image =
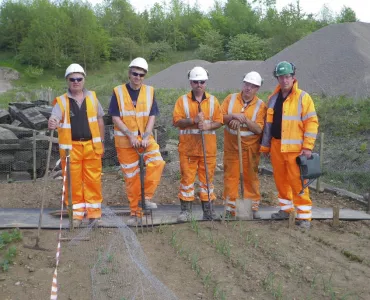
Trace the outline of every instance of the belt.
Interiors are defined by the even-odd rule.
[[[76,139],[76,138],[71,140],[76,141],[89,141],[93,138],[80,138]]]

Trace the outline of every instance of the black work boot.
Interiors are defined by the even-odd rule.
[[[192,201],[185,201],[180,199],[181,209],[181,211],[177,218],[177,221],[180,222],[186,222],[191,220],[192,206]]]
[[[202,201],[203,216],[203,220],[215,220],[217,217],[215,212],[213,208],[213,202],[211,206],[211,203],[207,201],[207,202]]]

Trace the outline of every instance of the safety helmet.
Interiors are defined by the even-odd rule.
[[[188,72],[188,79],[191,80],[208,80],[208,74],[207,69],[206,71],[203,67],[197,66]]]
[[[148,71],[148,65],[147,61],[143,58],[142,57],[138,57],[134,59],[133,59],[129,65],[129,68],[134,67],[140,68],[146,71],[147,73]]]
[[[262,78],[258,72],[253,71],[246,74],[243,80],[243,82],[247,82],[258,86],[260,87],[263,83],[263,79]]]
[[[294,64],[286,61],[282,61],[277,64],[273,73],[274,73],[275,78],[276,77],[289,74],[294,75],[296,70],[296,68]]]
[[[69,74],[76,73],[80,73],[84,75],[85,77],[86,75],[86,74],[84,70],[81,65],[74,63],[70,65],[69,65],[67,69],[66,70],[65,75],[65,79]]]

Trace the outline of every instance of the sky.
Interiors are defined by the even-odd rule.
[[[302,8],[305,13],[311,13],[315,14],[319,13],[325,3],[334,13],[339,13],[343,6],[351,7],[356,13],[358,19],[363,22],[370,22],[370,0],[300,0],[300,4]],[[135,10],[141,12],[145,9],[149,9],[157,2],[163,2],[160,0],[128,0],[133,6]],[[207,11],[213,7],[214,0],[183,0],[183,2],[188,3],[192,6],[197,2],[200,6],[203,11]],[[280,10],[285,6],[292,2],[294,3],[297,1],[287,0],[276,0],[277,9]],[[102,2],[102,0],[88,0],[93,4]],[[224,0],[220,1],[224,3]]]

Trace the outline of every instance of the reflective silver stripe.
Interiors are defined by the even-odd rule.
[[[311,112],[307,114],[303,117],[302,116],[302,121],[304,121],[313,116],[316,116],[317,115],[316,112]]]
[[[156,156],[151,158],[149,158],[148,161],[147,159],[145,163],[147,166],[150,162],[157,161],[163,161],[163,158],[160,156]]]
[[[310,219],[312,217],[312,213],[308,213],[304,214],[297,213],[296,218],[301,219]]]
[[[301,117],[299,116],[284,116],[283,114],[282,119],[282,120],[293,121],[301,121]]]
[[[126,134],[118,130],[114,130],[114,135],[117,136],[126,136]],[[137,131],[135,132],[131,132],[131,134],[135,135],[133,136],[138,136],[138,132]]]
[[[200,134],[200,130],[198,129],[186,129],[184,130],[180,130],[179,133],[180,135],[189,134]],[[203,131],[204,134],[215,134],[217,133],[213,130],[209,131],[210,130]]]
[[[187,95],[183,95],[183,104],[185,112],[186,118],[190,118],[190,115],[188,102]]]
[[[86,208],[101,208],[101,203],[86,203]]]
[[[73,211],[73,215],[80,216],[84,216],[85,212],[81,212]]]
[[[301,206],[297,206],[297,209],[303,211],[310,211],[312,208],[312,206],[307,206],[303,205]]]
[[[194,188],[194,184],[194,183],[187,186],[183,185],[184,184],[180,184],[180,188],[184,190],[186,190]]]
[[[229,206],[227,206],[226,210],[231,212],[235,212],[236,210],[236,209]]]
[[[138,174],[140,171],[140,169],[136,169],[134,172],[130,173],[124,173],[124,176],[127,178],[131,178]]]
[[[205,188],[200,188],[200,192],[207,193],[208,193],[208,190]],[[214,189],[210,189],[210,193],[213,193],[214,191]]]
[[[279,93],[277,93],[275,94],[271,97],[269,102],[268,104],[268,108],[270,108],[274,109],[274,107],[276,103]]]
[[[96,122],[97,121],[97,117],[90,117],[89,119],[88,117],[88,122]]]
[[[257,115],[261,106],[261,104],[264,102],[260,99],[258,99],[256,105],[253,115],[251,120],[254,122],[256,121]]]
[[[146,105],[147,109],[147,115],[144,116],[149,116],[151,108],[151,103],[152,99],[151,94],[151,88],[153,87],[149,86],[146,86],[146,96],[147,100],[146,98],[147,106]]]
[[[214,97],[215,96],[211,95],[210,100],[210,122],[212,122],[214,112],[214,108],[215,104]]]
[[[295,207],[291,204],[292,205],[286,205],[280,206],[280,209],[283,210],[287,210]]]
[[[187,197],[193,197],[194,195],[194,191],[188,192],[180,191],[182,196]]]
[[[92,139],[92,142],[95,143],[101,142],[101,137],[96,137]]]
[[[121,117],[124,116],[124,107],[125,109],[124,103],[123,90],[122,85],[121,85],[117,87],[117,90],[119,99],[116,100],[120,102],[120,115]]]
[[[139,165],[139,161],[140,160],[136,161],[130,164],[120,164],[121,168],[125,169],[129,169],[135,167]]]
[[[71,124],[65,123],[61,123],[60,126],[60,128],[66,129],[71,128]]]
[[[305,131],[304,136],[309,137],[316,138],[317,136],[317,134],[315,133],[310,133],[306,132]]]
[[[236,205],[236,201],[228,200],[227,204],[229,204],[235,206]]]
[[[278,197],[279,203],[288,204],[292,204],[292,201],[290,200],[279,198]]]
[[[73,204],[72,207],[74,209],[85,208],[86,207],[85,203],[80,203],[78,204]]]
[[[72,149],[72,145],[64,144],[59,144],[59,148],[62,149],[66,150],[67,149],[71,150]]]
[[[71,125],[67,123],[67,119],[69,111],[67,114],[67,97],[66,99],[65,95],[61,95],[63,96],[60,96],[60,100],[61,99],[64,111],[64,123],[62,123],[60,127],[63,128],[71,128]]]
[[[232,114],[233,113],[233,109],[237,95],[237,93],[233,93],[235,94],[232,94],[229,104],[228,109],[228,114]]]
[[[240,135],[245,137],[246,136],[250,136],[254,135],[254,133],[250,131],[240,131]],[[237,135],[237,131],[233,129],[232,129],[228,126],[226,124],[225,128],[230,134]]]
[[[152,151],[151,151],[144,153],[144,157],[149,155],[156,154],[160,154],[160,151],[158,150],[154,150]]]
[[[282,139],[281,142],[281,144],[303,144],[303,140],[287,139]]]
[[[307,93],[303,91],[302,91],[299,98],[298,105],[298,109],[297,113],[300,118],[301,118],[302,112],[302,100],[304,96]]]
[[[135,116],[136,115],[134,111],[127,111],[123,112],[120,112],[120,116],[122,117],[123,116]]]
[[[150,112],[137,112],[136,115],[138,117],[140,117],[149,116]]]

